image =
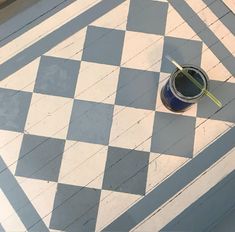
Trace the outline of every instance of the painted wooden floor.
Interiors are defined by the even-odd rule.
[[[0,24],[0,232],[11,231],[69,231],[73,232],[96,231],[235,231],[235,225],[232,219],[235,208],[235,82],[235,36],[235,18],[233,4],[217,0],[52,0],[40,0],[20,11]],[[203,97],[199,103],[184,113],[174,113],[166,109],[160,99],[160,92],[174,68],[164,56],[169,55],[182,64],[188,63],[203,67],[210,79],[210,90],[224,104],[220,110],[209,98]],[[0,10],[0,14],[7,8],[14,12],[17,1]]]

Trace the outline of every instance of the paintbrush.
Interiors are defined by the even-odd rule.
[[[210,92],[199,83],[192,75],[188,73],[186,69],[185,69],[180,65],[173,59],[169,56],[168,55],[166,56],[165,57],[180,70],[192,83],[202,91],[203,91],[205,95],[209,97],[217,106],[221,108],[222,107],[222,103]]]

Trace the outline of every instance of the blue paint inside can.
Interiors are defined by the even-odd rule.
[[[161,91],[161,99],[163,103],[169,110],[177,112],[182,112],[186,110],[190,107],[195,103],[196,103],[204,96],[204,92],[202,91],[196,86],[185,76],[183,74],[179,69],[176,69],[171,75],[169,79]],[[192,65],[183,65],[183,69],[184,67],[188,72],[190,74],[206,89],[208,89],[208,77],[204,71],[200,68],[196,66]]]

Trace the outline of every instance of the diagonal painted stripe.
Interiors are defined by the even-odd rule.
[[[77,32],[87,26],[95,20],[119,5],[126,0],[103,0],[83,13],[67,23],[59,28],[40,40],[24,50],[7,61],[0,66],[0,80],[2,80],[13,73],[17,71],[38,57],[42,55],[61,42],[65,39],[69,37]]]
[[[225,214],[224,216],[217,221],[215,225],[213,225],[213,228],[209,228],[208,232],[219,232],[223,231],[230,232],[234,232],[235,230],[235,220],[234,222],[235,214],[235,204],[233,208],[233,209]]]
[[[235,2],[231,0],[223,0],[223,3],[231,10],[234,15],[235,13]]]
[[[234,167],[235,157],[235,147],[226,154],[217,162],[211,166],[204,172],[196,178],[188,185],[170,199],[164,204],[160,207],[151,215],[144,220],[132,230],[135,231],[162,231],[162,229],[177,217],[181,214],[188,208],[189,208],[204,195],[218,184],[222,180],[231,173],[235,171],[235,165]],[[193,217],[191,223],[195,223]],[[206,225],[207,221],[206,221],[202,226]],[[187,231],[190,231],[190,225]],[[203,231],[198,229],[197,231]],[[203,220],[200,222],[203,223]],[[200,205],[197,207],[201,207]]]
[[[4,2],[0,4],[0,9],[2,9],[8,6],[17,0],[5,0]]]
[[[0,25],[0,32],[1,36],[0,43],[0,47],[2,47],[11,41],[25,33],[29,30],[47,19],[61,10],[74,2],[76,0],[61,0],[51,1],[45,0],[43,1],[45,2],[41,1],[33,7],[31,5],[30,9],[24,9],[24,14],[18,14],[16,15],[3,24]]]
[[[218,1],[214,4],[209,4],[209,0],[203,0],[204,2],[217,17],[220,18],[221,16],[221,12],[226,12],[230,11],[226,5],[221,1],[220,0]],[[234,25],[235,19],[235,15],[231,12],[228,14],[227,14],[219,20],[231,31],[231,33],[235,34],[235,23]]]
[[[4,228],[1,226],[1,223],[0,226],[0,232],[5,232]]]
[[[211,189],[194,203],[186,209],[179,215],[161,230],[165,231],[208,231],[208,228],[210,228],[224,215],[228,212],[235,207],[235,171],[233,171],[215,186]]]
[[[212,31],[206,25],[200,18],[185,1],[186,0],[177,0],[179,1],[168,0],[168,1],[181,16],[198,35],[201,39],[208,47],[213,43],[217,41],[218,41],[218,39]],[[216,46],[212,47],[211,46],[211,50],[218,59],[221,60],[222,64],[226,67],[231,74],[235,74],[235,60],[233,54],[224,46],[222,42],[219,41]],[[232,59],[226,60],[228,59],[223,59],[226,57],[232,57]],[[202,32],[200,32],[202,28],[207,28]]]
[[[29,228],[34,222],[40,220],[41,218],[40,216],[35,209],[21,187],[17,182],[15,178],[11,172],[7,169],[5,174],[0,176],[0,188],[3,192],[8,200],[11,204],[18,216],[21,220],[25,227],[25,228]],[[17,211],[18,208],[17,205],[23,203],[25,204],[26,201],[28,205],[28,207],[26,211],[22,210]],[[40,231],[50,232],[49,231],[49,230],[43,221],[40,221]],[[8,185],[10,185],[15,186],[15,187],[14,191],[10,193],[7,191],[8,187]],[[3,167],[7,168],[6,164],[4,162],[0,156],[0,166]]]
[[[204,150],[196,157],[184,166],[173,175],[166,180],[157,187],[136,204],[129,209],[115,220],[102,231],[128,231],[134,227],[152,213],[170,198],[172,197],[183,188],[199,175],[207,169],[214,163],[218,160],[234,147],[235,127],[226,133],[219,138],[212,144]]]

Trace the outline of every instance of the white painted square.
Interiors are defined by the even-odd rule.
[[[115,106],[114,111],[114,115],[110,138],[110,145],[112,146],[131,149],[150,151],[150,147],[151,141],[150,137],[152,136],[154,117],[154,111],[138,109],[127,107]]]
[[[152,71],[160,71],[162,55],[163,48],[164,38],[163,36],[156,35],[137,32],[127,31],[125,35],[124,45],[123,50],[122,59],[121,63],[122,67]]]
[[[107,147],[102,145],[86,143],[80,142],[70,141],[66,140],[65,150],[63,155],[62,162],[59,177],[59,182],[61,183],[88,187],[101,189],[102,187],[103,177],[107,155]]]
[[[101,231],[107,226],[115,219],[124,212],[133,204],[137,202],[138,200],[142,198],[140,195],[128,194],[130,193],[115,192],[104,190],[102,190],[100,200],[98,213],[96,225],[96,231]]]
[[[127,21],[128,15],[129,10],[130,0],[127,0],[112,10],[107,13],[103,16],[94,21],[91,25],[101,27],[116,29],[126,30]]]
[[[73,102],[73,99],[66,98],[46,95],[38,94],[33,94],[31,103],[27,119],[25,128],[26,132],[35,135],[64,139],[66,138],[67,132],[71,114]]]
[[[198,153],[215,140],[217,139],[217,137],[221,135],[227,131],[233,124],[233,123],[216,120],[201,118],[198,117],[196,120],[195,138],[194,143],[194,155],[195,157]]]
[[[77,85],[75,93],[75,98],[81,100],[91,101],[98,102],[109,103],[113,104],[115,100],[118,80],[119,72],[119,67],[114,66],[95,63],[87,62],[81,62],[80,72],[78,78]]]
[[[172,174],[186,162],[187,162],[188,158],[163,154],[151,153],[150,156],[148,170],[148,174],[146,188],[146,192],[149,192]]]
[[[51,56],[60,58],[77,60],[81,60],[82,55],[84,47],[83,49],[83,47],[85,40],[87,27],[86,27],[63,41],[54,47],[49,51],[46,53],[44,54],[47,56]]]
[[[189,25],[180,15],[173,7],[169,4],[167,19],[166,26],[166,30],[165,34],[168,36],[179,38],[187,39],[200,40],[199,38],[194,31]]]

